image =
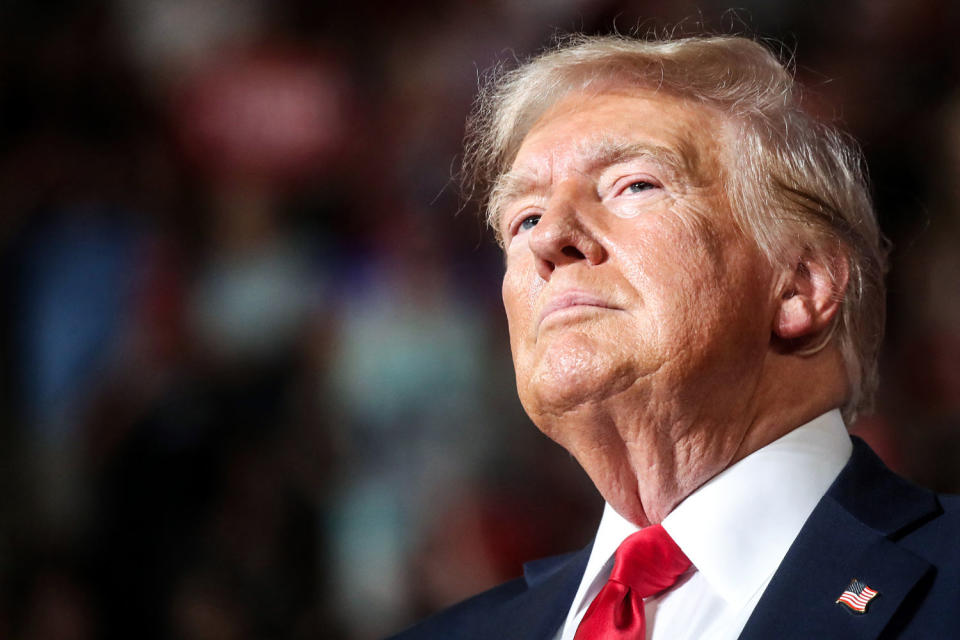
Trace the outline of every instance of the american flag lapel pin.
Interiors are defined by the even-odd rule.
[[[841,604],[848,608],[851,612],[858,614],[865,614],[869,603],[880,593],[854,577],[835,603]]]

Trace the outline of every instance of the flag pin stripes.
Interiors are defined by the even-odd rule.
[[[841,604],[845,606],[851,611],[858,614],[864,614],[869,604],[879,593],[858,579],[854,578],[836,601],[837,604]]]

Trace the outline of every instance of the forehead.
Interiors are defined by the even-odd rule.
[[[684,169],[695,171],[705,168],[703,164],[717,161],[724,138],[725,120],[720,112],[711,107],[661,91],[636,88],[622,91],[609,91],[599,94],[579,92],[568,94],[545,112],[524,137],[510,170],[524,169],[528,163],[540,164],[548,160],[555,170],[563,170],[566,164],[581,166],[604,156],[617,156],[610,151],[621,147],[642,145],[681,162]]]

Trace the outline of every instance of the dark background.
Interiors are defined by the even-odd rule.
[[[142,638],[376,638],[461,597],[518,573],[523,560],[580,546],[590,538],[602,504],[569,455],[535,432],[516,401],[498,289],[502,259],[472,209],[462,206],[454,184],[463,127],[481,73],[495,63],[534,52],[563,30],[753,33],[793,60],[811,109],[857,136],[868,158],[881,224],[893,243],[888,330],[878,411],[855,426],[893,467],[931,488],[960,490],[960,218],[959,10],[949,0],[748,1],[735,11],[711,2],[574,0],[325,3],[305,0],[104,0],[32,2],[0,1],[0,296],[3,303],[0,404],[0,637],[31,639]]]

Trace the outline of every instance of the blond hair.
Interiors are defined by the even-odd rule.
[[[836,257],[846,258],[848,278],[836,324],[811,351],[836,340],[845,363],[851,393],[842,411],[849,424],[859,411],[870,408],[877,383],[877,360],[884,327],[886,249],[875,218],[860,151],[850,137],[808,115],[800,106],[800,95],[791,73],[765,46],[746,38],[726,36],[649,41],[619,36],[591,37],[579,35],[565,38],[558,46],[509,71],[496,70],[483,88],[468,122],[464,174],[468,194],[479,198],[487,210],[488,222],[497,229],[496,185],[499,178],[508,171],[526,134],[546,110],[573,91],[594,91],[631,86],[665,92],[718,109],[737,127],[726,184],[730,205],[741,227],[753,237],[772,265],[788,265],[805,252],[821,258],[834,277],[840,275]]]

